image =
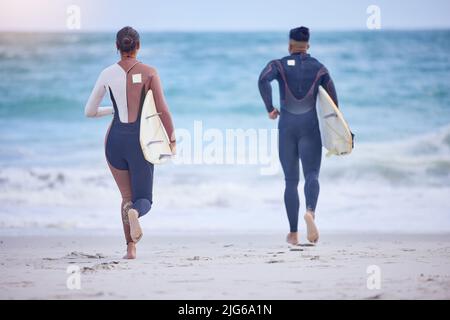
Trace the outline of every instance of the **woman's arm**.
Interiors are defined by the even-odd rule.
[[[164,95],[162,85],[159,76],[155,70],[151,78],[150,85],[150,90],[152,90],[153,95],[157,112],[160,113],[161,120],[171,142],[175,142],[176,139],[174,131],[174,127],[171,115],[168,108]]]
[[[100,103],[101,103],[106,92],[106,88],[104,82],[103,75],[103,71],[97,80],[97,81],[91,94],[85,107],[85,117],[99,117],[113,114],[114,110],[112,106],[100,107]]]

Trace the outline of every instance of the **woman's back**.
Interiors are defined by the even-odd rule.
[[[121,123],[132,123],[137,120],[146,94],[148,90],[152,90],[157,110],[169,137],[172,137],[173,131],[173,126],[163,92],[160,79],[156,69],[138,61],[134,58],[126,58],[106,68],[101,72],[91,96],[86,106],[86,113],[90,110],[95,110],[99,105],[105,94],[109,94],[115,111],[118,114]]]

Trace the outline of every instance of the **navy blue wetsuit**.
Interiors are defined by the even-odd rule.
[[[323,86],[337,105],[337,97],[333,82],[326,68],[316,59],[305,53],[296,53],[281,59],[271,61],[263,70],[259,79],[259,89],[268,112],[273,111],[271,80],[278,80],[280,92],[280,118],[278,123],[279,135],[279,156],[285,178],[285,186],[284,199],[291,232],[297,232],[299,205],[298,187],[299,179],[299,159],[302,164],[302,170],[305,178],[304,191],[306,202],[306,209],[315,212],[320,187],[318,179],[320,170],[322,151],[322,146],[315,105],[319,85]]]

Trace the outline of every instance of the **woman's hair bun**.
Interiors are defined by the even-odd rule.
[[[137,31],[131,27],[128,26],[123,28],[117,33],[116,39],[116,43],[118,48],[121,52],[131,52],[135,50],[139,41],[139,35]]]

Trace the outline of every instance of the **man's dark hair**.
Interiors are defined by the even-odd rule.
[[[293,40],[301,42],[308,42],[310,37],[309,30],[307,27],[301,26],[302,27],[295,28],[291,30],[290,29],[289,37],[292,41]]]
[[[116,40],[117,48],[122,52],[132,52],[136,49],[140,39],[139,33],[136,30],[129,26],[126,26],[118,31],[116,36]]]

